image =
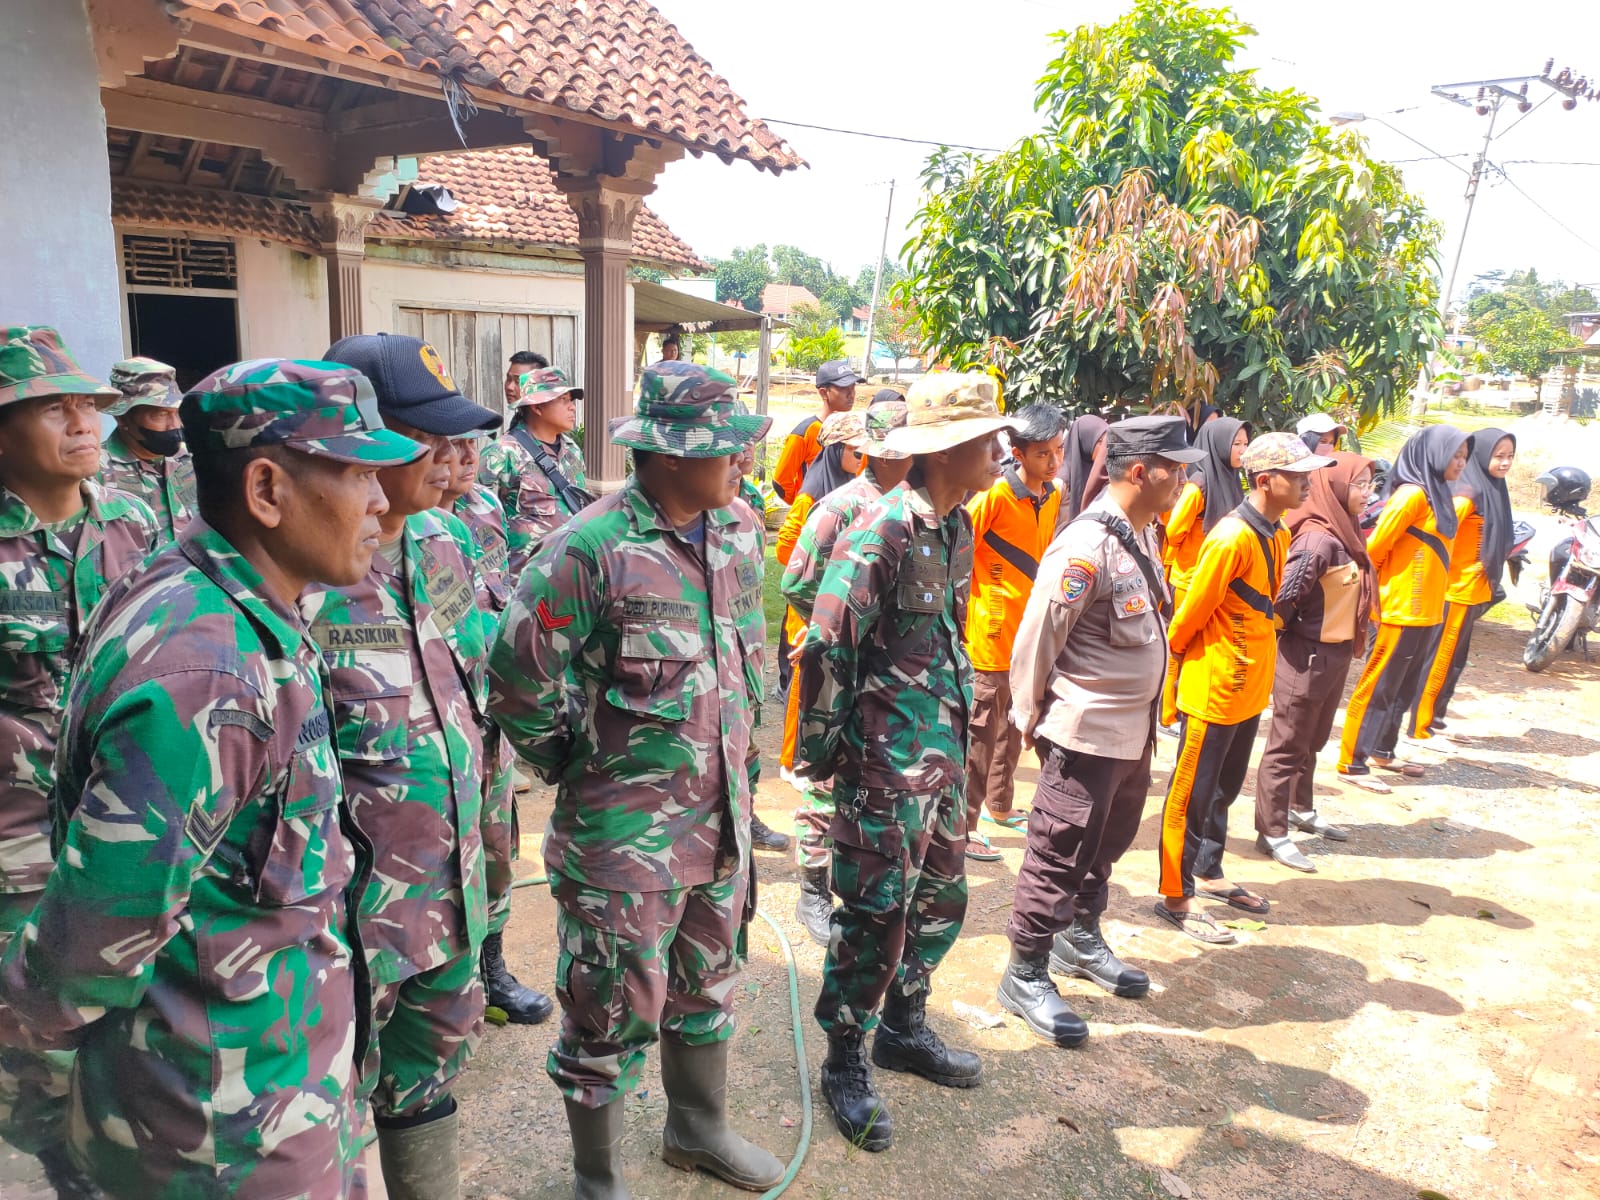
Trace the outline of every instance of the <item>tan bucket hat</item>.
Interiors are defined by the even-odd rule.
[[[995,379],[981,372],[931,372],[913,385],[906,397],[907,417],[905,426],[890,430],[885,440],[888,449],[909,455],[936,453],[1001,430],[1014,428],[1014,423],[999,412],[1000,387]]]

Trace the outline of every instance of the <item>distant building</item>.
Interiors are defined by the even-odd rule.
[[[808,289],[799,285],[769,283],[764,289],[762,295],[762,313],[778,320],[788,320],[796,308],[802,304],[816,307],[820,307],[819,299]]]

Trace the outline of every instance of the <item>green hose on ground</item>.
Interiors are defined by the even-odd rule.
[[[813,1120],[813,1109],[808,1067],[802,1030],[803,1025],[798,988],[797,965],[793,949],[781,927],[764,910],[758,909],[757,914],[766,923],[777,938],[784,955],[788,976],[793,1038],[802,1105],[801,1137],[783,1178],[773,1188],[762,1194],[759,1200],[773,1200],[782,1195],[793,1182],[809,1149]],[[547,876],[531,876],[513,881],[512,889],[548,884]]]

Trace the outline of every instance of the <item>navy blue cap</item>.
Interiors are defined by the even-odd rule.
[[[476,430],[498,430],[501,423],[499,415],[464,398],[454,385],[436,348],[420,339],[404,335],[379,333],[348,336],[333,344],[322,358],[356,368],[372,382],[380,413],[420,431],[455,438]]]
[[[866,381],[861,376],[857,375],[847,362],[840,360],[820,364],[815,376],[815,383],[818,388],[827,386],[846,387]]]
[[[1205,459],[1206,452],[1188,447],[1185,431],[1186,423],[1182,417],[1153,415],[1126,419],[1109,425],[1106,431],[1106,451],[1108,457],[1157,456],[1182,464],[1192,464]]]

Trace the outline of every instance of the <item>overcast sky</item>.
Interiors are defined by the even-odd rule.
[[[740,162],[688,158],[670,166],[650,204],[700,254],[717,256],[756,242],[795,244],[851,275],[874,258],[883,233],[888,179],[898,180],[888,244],[895,258],[916,211],[919,173],[930,149],[775,124],[779,120],[998,148],[1037,128],[1033,85],[1052,55],[1051,33],[1083,23],[1113,20],[1127,5],[1107,0],[825,0],[782,6],[757,0],[659,0],[658,6],[747,101],[752,114],[769,120],[811,167],[777,177]],[[1428,151],[1371,119],[1362,125],[1376,155],[1402,163],[1408,184],[1445,225],[1441,272],[1447,272],[1463,225],[1465,169],[1481,145],[1488,119],[1429,94],[1433,84],[1538,73],[1547,58],[1600,78],[1600,6],[1548,0],[1490,3],[1480,0],[1346,0],[1334,6],[1282,0],[1239,0],[1233,9],[1258,30],[1242,57],[1271,86],[1297,86],[1320,100],[1325,114],[1353,111],[1381,117],[1450,161],[1427,157]],[[1600,221],[1593,219],[1600,166],[1539,165],[1570,160],[1600,164],[1600,101],[1564,112],[1555,93],[1535,82],[1529,98],[1554,97],[1491,146],[1490,155],[1516,186],[1491,171],[1477,201],[1459,273],[1458,295],[1479,271],[1533,265],[1543,274],[1600,288]],[[1496,127],[1506,131],[1518,115],[1508,106]]]

